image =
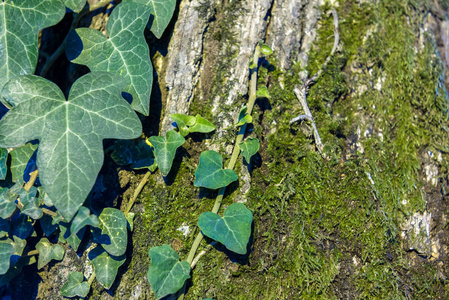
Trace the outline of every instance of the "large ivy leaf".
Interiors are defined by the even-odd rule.
[[[173,15],[174,11],[176,7],[176,0],[123,0],[123,2],[128,2],[141,3],[147,5],[151,7],[151,17],[150,21],[148,25],[149,29],[154,33],[157,38],[161,38],[161,37],[169,23]]]
[[[155,159],[154,155],[153,148],[148,145],[143,139],[137,139],[133,140],[119,140],[115,141],[114,146],[114,150],[111,154],[111,158],[119,165],[130,165],[131,168],[136,169],[148,168],[155,163]]]
[[[52,245],[48,240],[47,238],[43,238],[37,243],[36,248],[39,252],[38,263],[38,269],[40,269],[46,265],[52,260],[62,260],[65,252],[63,247],[60,245],[56,244]]]
[[[66,7],[70,8],[73,11],[77,13],[78,13],[82,10],[86,3],[86,0],[62,0],[62,1]]]
[[[177,252],[171,248],[171,246],[165,244],[158,247],[152,247],[149,252],[151,260],[147,276],[153,290],[158,300],[170,294],[176,293],[183,286],[185,281],[190,277],[190,264],[186,261],[179,261],[179,256]]]
[[[150,141],[154,148],[155,155],[156,161],[161,172],[163,176],[167,176],[170,171],[176,152],[177,148],[184,144],[185,140],[182,135],[173,130],[169,130],[166,134],[166,138],[159,136],[153,136],[149,138],[149,142]]]
[[[0,148],[0,180],[4,180],[6,178],[7,168],[7,164],[6,166],[8,155],[8,150],[3,148]]]
[[[28,143],[20,147],[14,149],[10,152],[11,158],[11,165],[10,169],[12,174],[12,181],[15,182],[19,179],[23,178],[23,174],[26,168],[29,161],[36,149],[37,149],[38,145],[34,145],[30,143]]]
[[[110,256],[100,245],[89,252],[88,257],[92,263],[94,267],[96,276],[97,279],[104,288],[109,289],[112,285],[116,277],[119,267],[124,263],[126,259],[126,255],[116,256]]]
[[[1,275],[5,274],[8,270],[10,266],[10,259],[11,257],[14,253],[14,249],[13,245],[4,242],[0,242],[0,275]]]
[[[75,234],[76,235],[80,230],[86,226],[98,227],[99,225],[99,221],[97,216],[92,214],[91,216],[89,208],[82,206],[73,220],[70,228],[71,234]]]
[[[85,65],[92,71],[106,71],[121,75],[126,79],[126,85],[123,91],[130,94],[133,98],[131,106],[137,111],[145,115],[149,115],[149,104],[152,86],[153,76],[153,70],[149,54],[149,49],[144,37],[143,32],[150,13],[149,7],[141,4],[131,3],[121,3],[115,7],[108,21],[107,28],[109,38],[105,37],[102,33],[96,30],[88,28],[80,28],[76,29],[77,36],[72,33],[67,50],[67,55],[70,60],[75,63]],[[80,38],[83,48],[81,52],[78,45],[80,44],[79,40]]]
[[[99,226],[100,230],[94,228],[93,232],[95,240],[102,245],[105,250],[112,255],[117,256],[123,255],[126,251],[127,245],[127,228],[128,222],[123,212],[117,209],[113,208],[104,208],[99,217]]]
[[[89,292],[90,288],[89,282],[85,281],[84,282],[84,277],[82,273],[80,272],[71,272],[68,276],[68,278],[66,282],[62,287],[60,291],[61,295],[65,297],[73,297],[78,296],[83,298],[86,297]]]
[[[195,172],[196,179],[194,185],[198,187],[203,187],[211,189],[216,189],[227,186],[232,182],[238,180],[238,176],[233,170],[229,169],[223,169],[223,160],[220,154],[212,150],[201,153],[199,160],[199,164]]]
[[[258,152],[259,148],[259,140],[256,138],[249,138],[244,142],[240,143],[239,146],[241,149],[242,156],[244,157],[247,163],[249,163],[252,156],[256,154]]]
[[[242,255],[246,254],[247,250],[247,245],[251,234],[252,214],[242,203],[233,203],[224,212],[223,217],[220,216],[212,212],[206,212],[200,215],[198,222],[198,224],[203,234],[225,245],[227,249]]]
[[[66,221],[70,221],[84,201],[94,184],[104,159],[102,140],[106,138],[131,139],[140,136],[142,130],[140,120],[121,96],[121,86],[124,82],[119,76],[108,73],[94,72],[86,75],[77,80],[73,85],[67,101],[59,88],[53,83],[43,78],[36,76],[21,76],[11,81],[4,87],[9,98],[19,98],[24,94],[32,95],[29,101],[21,102],[11,109],[0,121],[0,146],[7,147],[14,147],[35,139],[40,140],[37,158],[37,163],[41,183],[58,210],[62,214]],[[35,92],[41,89],[41,95]],[[47,87],[43,92],[42,86]]]
[[[59,22],[63,17],[65,13],[65,8],[59,0],[8,0],[0,2],[0,88],[4,86],[7,81],[19,75],[30,74],[34,73],[38,57],[38,34],[41,29],[51,26]]]

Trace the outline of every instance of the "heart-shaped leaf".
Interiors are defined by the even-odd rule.
[[[99,225],[99,221],[97,216],[95,215],[91,215],[90,212],[89,208],[82,206],[81,206],[77,214],[73,220],[70,228],[71,234],[77,234],[80,230],[86,226],[98,227]]]
[[[49,215],[44,215],[40,220],[39,218],[39,223],[45,235],[45,236],[49,237],[50,236],[58,229],[58,225],[56,225],[52,224],[52,217]]]
[[[62,214],[66,221],[70,221],[84,201],[94,184],[104,159],[102,139],[108,138],[129,139],[138,137],[141,133],[141,123],[126,101],[121,96],[121,85],[123,81],[119,76],[108,73],[97,72],[87,74],[76,81],[72,86],[68,102],[59,88],[53,83],[43,78],[36,76],[21,76],[11,81],[6,85],[4,90],[10,98],[19,98],[24,94],[31,95],[30,100],[19,103],[0,120],[0,146],[7,147],[14,147],[36,139],[40,140],[37,158],[37,163],[41,183],[58,210]],[[37,89],[45,94],[36,94]]]
[[[43,212],[41,208],[39,207],[40,205],[39,199],[35,197],[37,192],[37,188],[35,187],[31,187],[28,193],[23,188],[21,191],[19,195],[20,200],[23,206],[21,209],[21,213],[25,214],[29,216],[34,219],[39,219],[43,216]]]
[[[10,244],[5,242],[0,242],[0,275],[1,275],[5,274],[8,270],[10,266],[10,259],[11,257],[14,253],[14,249],[13,245]]]
[[[215,131],[215,126],[207,120],[203,118],[198,114],[197,114],[195,118],[196,118],[196,122],[193,126],[189,127],[189,131],[192,132],[208,133],[213,131],[214,129]]]
[[[176,153],[177,148],[184,144],[185,140],[183,136],[173,130],[169,130],[166,134],[166,138],[159,136],[153,136],[148,139],[154,147],[156,161],[161,172],[163,176],[167,176],[172,166],[173,161]]]
[[[153,76],[153,69],[149,55],[149,49],[143,34],[144,29],[150,14],[150,8],[145,5],[134,3],[121,3],[115,7],[111,14],[107,24],[107,30],[109,38],[105,37],[102,33],[94,29],[86,28],[80,28],[76,29],[76,34],[72,34],[67,49],[67,57],[74,63],[85,65],[92,71],[105,71],[120,75],[127,81],[123,91],[132,95],[132,108],[145,115],[149,115],[149,104],[152,86]],[[81,39],[82,47],[82,51],[80,51],[80,43],[79,39]]]
[[[249,138],[244,142],[240,143],[239,146],[241,148],[241,152],[247,163],[248,162],[249,163],[252,156],[256,154],[258,152],[259,148],[259,140],[256,138]]]
[[[6,178],[7,168],[7,164],[6,166],[8,155],[8,150],[3,148],[0,148],[0,180],[4,180]]]
[[[11,235],[19,237],[21,239],[25,239],[32,234],[33,230],[33,222],[31,218],[24,214],[15,214],[11,220],[12,220],[12,222]]]
[[[21,256],[22,256],[23,252],[24,249],[27,243],[26,239],[22,239],[16,236],[13,237],[14,240],[8,239],[7,238],[8,243],[9,243],[13,246],[14,250],[14,255]]]
[[[206,212],[200,215],[198,222],[198,224],[203,234],[223,244],[228,249],[236,253],[244,255],[247,251],[247,245],[251,234],[252,214],[242,203],[233,203],[224,212],[223,217],[220,216],[212,212]]]
[[[171,248],[171,246],[165,244],[158,247],[152,247],[149,252],[151,260],[147,276],[151,286],[158,300],[170,294],[176,293],[183,286],[185,281],[190,277],[190,264],[186,261],[179,261],[179,256],[177,252]]]
[[[96,277],[99,282],[104,288],[109,289],[112,285],[116,277],[119,267],[124,263],[126,259],[126,255],[116,256],[110,256],[100,245],[89,252],[88,257],[93,264],[95,271]]]
[[[73,297],[78,296],[83,298],[86,297],[89,292],[90,288],[88,281],[84,281],[84,277],[82,273],[80,272],[71,272],[68,276],[68,278],[66,282],[62,287],[60,291],[61,295],[65,297]]]
[[[212,150],[201,153],[199,160],[199,164],[195,172],[196,179],[194,185],[198,187],[203,187],[211,189],[216,189],[227,186],[232,182],[238,180],[238,176],[233,170],[229,169],[223,169],[223,160],[220,154]]]
[[[111,154],[111,158],[119,165],[130,165],[131,168],[136,169],[148,168],[152,166],[155,162],[154,149],[147,144],[144,139],[136,139],[134,140],[119,140],[115,141],[114,146],[114,150]]]
[[[39,145],[35,145],[28,143],[20,147],[14,149],[10,152],[11,158],[11,165],[10,169],[12,174],[12,181],[15,182],[19,179],[23,178],[23,174],[27,166],[27,165],[38,146]]]
[[[236,126],[241,126],[245,124],[246,123],[252,123],[252,119],[251,115],[247,114],[247,107],[245,106],[240,110],[238,118],[238,124],[237,122]]]
[[[161,38],[162,35],[169,23],[173,15],[176,5],[176,0],[123,0],[123,2],[128,2],[141,3],[147,5],[151,8],[151,18],[152,18],[148,24],[148,28],[152,31],[157,38]]]
[[[99,217],[99,229],[94,229],[93,231],[95,240],[102,245],[103,248],[110,254],[114,256],[119,256],[123,255],[126,251],[127,245],[127,226],[128,222],[123,212],[117,209],[113,208],[104,208]]]
[[[256,95],[259,98],[271,98],[268,91],[266,86],[263,86],[261,87],[257,90]]]
[[[71,234],[70,228],[71,224],[63,222],[59,222],[59,227],[60,231],[59,238],[59,242],[63,243],[67,242],[71,246],[74,251],[77,251],[80,244],[83,238],[84,234],[86,230],[86,227],[83,227],[83,228],[79,230],[77,234]]]
[[[193,126],[196,122],[196,118],[192,116],[187,116],[189,115],[174,113],[176,114],[171,114],[169,117],[176,122],[176,124],[180,134],[184,137],[188,135],[189,131],[189,126]]]
[[[86,0],[62,0],[62,1],[66,7],[70,8],[73,11],[77,13],[79,13],[83,8],[86,4]]]
[[[38,263],[38,269],[40,269],[46,265],[52,260],[62,260],[65,252],[63,247],[60,245],[56,244],[52,245],[48,240],[47,238],[43,238],[37,243],[36,248],[39,252]]]
[[[38,0],[16,1],[9,0],[0,2],[0,90],[6,82],[15,77],[21,75],[34,73],[38,57],[38,34],[41,29],[51,26],[59,22],[63,17],[65,13],[65,8],[59,0]]]

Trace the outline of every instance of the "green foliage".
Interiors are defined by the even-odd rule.
[[[82,206],[78,211],[77,215],[74,218],[71,223],[70,231],[72,235],[76,235],[80,230],[86,226],[99,227],[99,220],[97,216],[96,215],[92,215],[90,214],[90,210],[86,207]]]
[[[97,247],[90,251],[88,255],[89,259],[92,263],[95,271],[96,277],[99,282],[104,288],[109,289],[112,285],[116,277],[119,267],[124,263],[126,259],[125,255],[118,256],[113,256],[108,254],[101,246],[97,246]]]
[[[67,51],[67,56],[72,62],[85,65],[92,71],[105,71],[120,75],[126,80],[126,84],[122,91],[129,93],[132,97],[132,108],[145,115],[149,115],[149,105],[153,76],[153,68],[149,56],[149,49],[144,37],[143,32],[151,10],[148,6],[135,3],[121,3],[112,12],[107,25],[107,31],[109,38],[105,37],[102,33],[96,30],[87,28],[82,28],[76,29],[77,36],[72,36],[70,42],[70,46]],[[81,52],[78,51],[80,38],[83,47]]]
[[[155,158],[158,166],[163,176],[167,176],[171,169],[172,165],[177,149],[184,144],[185,140],[183,136],[173,130],[169,130],[166,134],[166,138],[159,136],[153,136],[148,139],[154,147]]]
[[[99,230],[94,228],[94,237],[103,247],[109,254],[116,256],[120,256],[124,254],[126,250],[127,244],[127,239],[128,235],[127,228],[128,221],[122,211],[114,208],[107,207],[103,210],[98,218],[99,222]]]
[[[25,145],[18,147],[14,149],[10,152],[11,158],[11,163],[10,170],[12,174],[12,181],[15,182],[19,179],[22,179],[25,170],[29,161],[36,149],[37,149],[38,145],[34,145],[30,143],[26,143]]]
[[[179,254],[167,244],[157,247],[152,247],[149,252],[151,260],[147,276],[153,290],[158,300],[170,294],[176,293],[183,286],[185,281],[190,277],[190,264],[186,261],[179,261]]]
[[[251,115],[247,114],[247,107],[245,106],[240,110],[238,118],[238,122],[237,122],[236,126],[241,126],[245,124],[246,123],[252,123],[252,119]]]
[[[171,114],[169,117],[175,121],[180,134],[184,137],[191,133],[198,132],[203,133],[207,133],[211,132],[215,130],[215,126],[207,120],[202,117],[198,114],[195,117],[182,114]]]
[[[154,149],[150,146],[142,139],[136,139],[134,140],[117,140],[114,144],[114,150],[111,154],[111,158],[119,165],[128,165],[134,169],[138,169],[149,168],[155,165]]]
[[[261,45],[260,49],[262,54],[266,56],[270,55],[274,52],[273,51],[268,45],[264,44],[262,45]]]
[[[35,139],[40,140],[40,149],[37,158],[41,183],[57,208],[66,220],[71,220],[89,192],[100,169],[103,161],[102,138],[134,138],[140,135],[141,127],[139,120],[126,102],[120,96],[120,77],[109,73],[89,73],[76,81],[71,89],[68,102],[57,86],[48,80],[35,76],[22,76],[9,82],[4,89],[4,94],[10,99],[21,99],[24,90],[29,95],[29,99],[15,105],[0,122],[0,144],[4,147],[14,147]],[[43,87],[47,87],[44,94],[38,93]],[[17,123],[17,119],[21,119],[23,123]]]
[[[196,177],[194,185],[198,187],[203,187],[211,189],[218,189],[224,187],[228,185],[232,182],[238,180],[238,176],[233,170],[227,169],[223,169],[223,159],[220,154],[212,150],[201,153],[199,160],[199,164],[195,172],[195,177]]]
[[[10,266],[10,258],[14,253],[14,248],[11,244],[2,242],[0,242],[0,275],[1,275],[5,274],[8,270]]]
[[[259,98],[269,98],[267,99],[271,98],[269,94],[268,90],[266,86],[263,86],[261,87],[257,90],[256,95]]]
[[[212,130],[215,130],[215,126],[207,120],[203,118],[198,114],[195,116],[196,122],[193,126],[189,127],[189,132],[194,132],[207,133],[214,131]]]
[[[23,189],[21,190],[19,194],[19,198],[23,206],[20,210],[24,214],[29,216],[34,219],[39,219],[43,216],[43,212],[41,208],[39,207],[40,203],[39,199],[35,197],[37,192],[37,188],[35,187],[31,187],[29,191],[27,192]]]
[[[206,212],[200,215],[198,222],[198,224],[203,234],[221,243],[226,246],[226,248],[232,251],[243,255],[247,253],[247,245],[251,234],[252,214],[242,203],[232,203],[224,212],[223,217],[220,216],[212,212]]]
[[[62,1],[66,7],[70,8],[73,11],[77,13],[79,13],[83,8],[86,4],[86,0],[62,0]]]
[[[259,140],[256,138],[248,138],[247,140],[241,143],[240,144],[239,146],[241,149],[242,156],[244,157],[247,163],[249,163],[252,156],[256,154],[259,150]]]
[[[83,298],[86,297],[89,292],[90,288],[89,283],[85,281],[84,282],[84,277],[82,273],[80,272],[71,272],[68,276],[68,278],[66,282],[62,287],[60,292],[62,296],[67,297],[73,297],[78,296]]]
[[[48,240],[47,238],[42,238],[38,243],[35,248],[39,251],[38,264],[38,269],[40,269],[46,265],[52,260],[62,260],[65,252],[63,247],[60,245],[56,244],[52,245]]]
[[[7,168],[7,164],[6,166],[8,155],[8,150],[3,148],[0,148],[0,180],[4,180],[6,178]]]

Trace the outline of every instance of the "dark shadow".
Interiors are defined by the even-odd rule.
[[[252,175],[253,170],[261,167],[262,165],[262,158],[259,152],[258,152],[250,158],[250,162],[248,163],[245,158],[243,158],[244,162],[250,175]]]
[[[263,113],[266,110],[272,110],[272,107],[268,98],[257,98],[255,102],[255,106],[256,104]]]
[[[190,158],[190,154],[188,152],[185,148],[181,146],[177,149],[170,172],[166,175],[168,176],[163,177],[165,184],[169,186],[173,184],[176,178],[180,168],[182,161],[183,157],[185,157]]]

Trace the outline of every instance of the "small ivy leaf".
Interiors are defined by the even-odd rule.
[[[176,122],[176,124],[180,134],[184,137],[188,135],[189,131],[189,126],[194,126],[196,122],[197,121],[195,117],[182,114],[174,113],[176,114],[171,114],[169,117]]]
[[[7,168],[7,164],[6,166],[8,155],[8,150],[4,148],[0,148],[0,180],[4,180],[6,178]]]
[[[73,297],[78,296],[83,298],[86,297],[89,292],[90,288],[88,281],[84,281],[84,277],[82,273],[80,272],[71,272],[68,276],[68,278],[66,282],[62,287],[60,291],[61,295],[65,297]]]
[[[126,256],[122,255],[118,257],[114,256],[110,256],[100,245],[89,252],[88,257],[94,266],[96,277],[99,282],[104,288],[109,289],[112,285],[116,277],[119,267],[126,261]]]
[[[78,79],[73,85],[67,101],[61,90],[53,83],[43,78],[36,76],[21,76],[11,81],[5,86],[11,98],[19,98],[22,94],[33,95],[32,99],[20,103],[9,111],[0,121],[0,146],[9,147],[14,147],[36,139],[40,141],[37,159],[40,180],[44,188],[66,221],[70,221],[83,203],[93,186],[103,163],[104,156],[102,140],[106,138],[131,139],[141,135],[141,122],[129,105],[121,96],[121,83],[124,84],[122,77],[108,73],[92,72]],[[36,93],[43,90],[43,94]]]
[[[10,229],[10,222],[2,218],[0,218],[0,239],[6,236],[8,233]]]
[[[65,252],[63,247],[60,245],[56,244],[52,245],[48,240],[47,238],[43,238],[37,243],[36,248],[39,252],[38,263],[38,269],[40,269],[46,265],[52,260],[62,260]]]
[[[62,19],[65,14],[65,8],[59,0],[29,0],[25,1],[0,1],[0,43],[1,47],[0,64],[0,89],[11,79],[19,75],[30,74],[34,73],[38,58],[38,35],[39,31],[45,28],[56,24]]]
[[[252,123],[252,119],[251,115],[247,114],[247,108],[245,105],[240,111],[239,113],[238,122],[236,125],[237,126],[241,126],[245,124],[246,123]]]
[[[10,169],[12,174],[12,181],[15,182],[20,178],[22,178],[25,170],[30,160],[38,146],[36,143],[35,145],[28,143],[20,147],[14,149],[10,152],[11,158],[11,165]]]
[[[16,236],[13,237],[14,240],[8,239],[8,241],[14,248],[14,255],[18,256],[22,256],[23,252],[24,249],[27,244],[27,243],[26,239],[22,239]]]
[[[72,235],[76,235],[79,231],[80,230],[86,226],[98,227],[99,225],[99,221],[97,216],[92,214],[91,216],[89,208],[82,206],[81,206],[77,214],[72,221],[72,223],[70,229]]]
[[[251,233],[251,226],[253,218],[251,211],[246,208],[242,203],[233,203],[224,212],[223,217],[211,212],[206,212],[200,215],[198,222],[198,225],[203,233],[205,235],[221,243],[229,250],[242,255],[246,254],[247,250],[247,246]]]
[[[198,187],[203,187],[211,189],[216,189],[224,187],[228,185],[232,182],[238,180],[238,176],[233,170],[229,169],[223,169],[223,159],[220,154],[212,150],[201,153],[199,160],[199,164],[195,172],[196,179],[194,185]]]
[[[259,149],[259,140],[256,138],[249,138],[244,142],[240,143],[239,146],[241,148],[242,154],[248,164],[250,161],[251,157],[257,153]]]
[[[59,238],[59,242],[63,243],[67,242],[72,248],[75,251],[77,251],[80,244],[83,238],[84,234],[86,230],[86,227],[83,227],[83,228],[79,230],[77,234],[71,234],[70,227],[71,223],[59,222],[59,227],[60,231]]]
[[[267,44],[263,44],[261,47],[261,53],[266,56],[269,55],[270,55],[274,52],[273,51]]]
[[[108,253],[114,256],[119,256],[123,255],[126,251],[127,245],[127,226],[128,222],[123,212],[117,209],[113,208],[104,208],[99,217],[99,229],[94,228],[93,230],[95,241],[96,239]]]
[[[0,275],[1,275],[5,274],[8,270],[10,266],[10,259],[13,254],[14,256],[14,246],[9,243],[4,242],[0,242]]]
[[[154,164],[155,160],[153,148],[148,145],[143,139],[136,139],[134,140],[119,140],[115,141],[114,146],[114,150],[111,154],[111,158],[119,165],[130,165],[131,168],[136,169],[148,168]]]
[[[20,200],[23,205],[20,212],[29,216],[34,219],[39,219],[43,216],[43,212],[41,208],[39,207],[40,203],[39,199],[35,197],[37,192],[37,188],[35,187],[31,187],[28,193],[23,188],[21,191],[19,195]]]
[[[132,97],[131,107],[135,110],[147,116],[149,115],[149,104],[153,79],[153,69],[149,54],[149,49],[143,33],[150,14],[151,9],[148,6],[132,2],[134,3],[121,3],[116,6],[112,12],[107,23],[107,31],[109,38],[103,35],[100,31],[90,28],[79,28],[75,30],[76,34],[72,33],[69,37],[67,51],[67,56],[71,62],[87,66],[92,71],[99,71],[110,72],[122,76],[126,81],[126,85],[122,91],[129,93]],[[82,45],[82,51],[79,50],[80,38]]]
[[[269,94],[268,90],[266,86],[262,86],[257,90],[256,95],[259,98],[266,98],[270,99],[271,98]]]
[[[184,283],[190,276],[190,264],[186,261],[179,261],[179,254],[170,246],[165,244],[158,247],[152,247],[149,252],[151,260],[147,275],[148,279],[157,299],[160,299],[170,294],[176,293],[180,289],[183,287]]]
[[[176,0],[123,0],[123,2],[131,2],[144,4],[151,7],[151,17],[150,21],[147,26],[159,40],[170,22],[172,18],[174,11],[176,7]]]
[[[14,204],[15,199],[11,199],[7,188],[0,188],[0,217],[5,219],[10,217],[14,212],[16,208],[15,202]]]
[[[49,237],[55,232],[58,227],[57,225],[52,224],[52,217],[49,215],[44,215],[39,221],[40,224],[43,232],[44,232],[45,236]]]
[[[21,214],[15,214],[11,220],[12,220],[12,226],[11,230],[12,236],[16,236],[22,239],[25,239],[31,235],[33,231],[33,221],[27,215]]]
[[[62,0],[65,6],[72,10],[74,12],[78,13],[83,9],[86,4],[86,0]]]
[[[126,218],[128,222],[128,230],[133,231],[133,223],[134,221],[135,213],[131,212],[129,212],[127,216],[126,217]]]
[[[257,68],[257,65],[253,60],[252,58],[249,64],[249,69],[253,69]]]
[[[179,147],[184,144],[185,140],[182,135],[173,130],[169,130],[166,134],[166,138],[159,136],[153,136],[148,139],[154,147],[156,161],[161,172],[163,176],[167,176],[170,171],[176,152]]]
[[[196,116],[196,124],[191,127],[189,127],[189,131],[193,133],[193,132],[208,133],[213,131],[214,129],[215,131],[215,126],[210,122],[207,120],[203,118],[198,114]]]

